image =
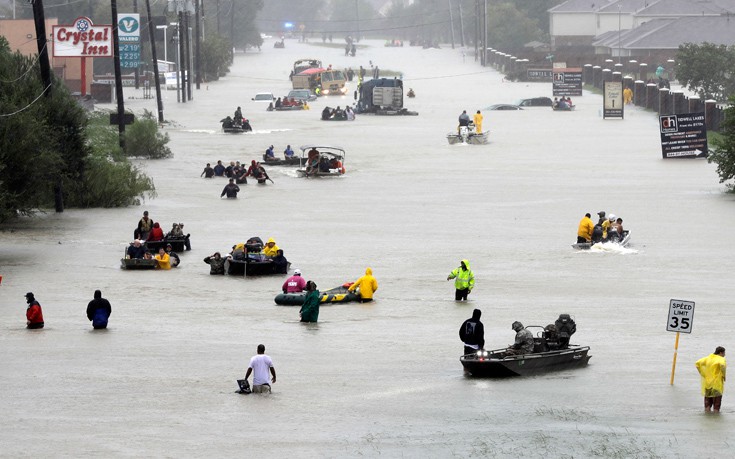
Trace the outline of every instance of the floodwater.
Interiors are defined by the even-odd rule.
[[[508,83],[459,49],[384,48],[381,41],[370,41],[355,57],[343,57],[343,50],[290,42],[276,50],[268,40],[261,51],[237,56],[229,76],[202,86],[191,103],[177,104],[175,91],[168,91],[164,102],[174,159],[140,163],[156,184],[158,197],[127,209],[69,210],[3,226],[0,235],[0,456],[332,457],[735,457],[731,434],[735,401],[727,390],[720,416],[704,416],[694,361],[722,345],[732,350],[735,196],[725,194],[712,165],[703,160],[661,160],[656,116],[633,107],[622,121],[601,119],[601,96],[585,92],[573,113],[534,108],[518,112],[483,112],[492,142],[485,146],[448,145],[445,138],[463,108],[472,113],[491,104],[550,94],[549,83]],[[266,105],[249,100],[259,91],[285,95],[292,61],[313,56],[337,67],[377,64],[381,69],[399,70],[418,96],[405,102],[419,117],[360,117],[353,123],[326,123],[318,120],[322,107],[350,104],[351,97],[319,99],[308,112],[265,112]],[[545,326],[563,312],[575,317],[578,330],[572,341],[591,346],[590,367],[537,377],[497,380],[470,379],[462,374],[458,328],[474,308],[482,308],[488,349],[513,342],[512,321]],[[273,304],[284,277],[240,278],[210,276],[204,257],[255,235],[275,238],[291,262],[324,290],[355,279],[370,265],[380,284],[375,303],[322,306],[318,324],[299,324],[297,309]],[[301,179],[290,169],[269,168],[274,185],[246,185],[237,201],[218,198],[225,181],[198,178],[206,162],[256,159],[272,143],[278,152],[307,143],[337,144],[347,149],[346,176],[334,179]],[[184,222],[194,249],[182,255],[182,267],[168,272],[123,271],[118,262],[144,209],[168,231],[172,222]],[[629,250],[572,251],[580,217],[601,210],[616,213],[633,232]],[[270,397],[233,393],[258,343],[265,344],[279,375]],[[675,384],[669,385],[675,334],[665,331],[670,298],[696,301],[693,334],[681,336]],[[467,304],[453,302],[453,286],[445,277],[464,258],[469,258],[478,283]],[[84,307],[98,287],[114,306],[108,331],[92,331]],[[33,291],[43,306],[47,327],[39,332],[24,329],[25,292]],[[256,132],[239,136],[221,134],[218,122],[240,105]],[[126,108],[155,111],[155,103],[128,89]]]

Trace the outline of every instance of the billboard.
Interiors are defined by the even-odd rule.
[[[552,69],[549,68],[545,69],[538,69],[528,68],[527,71],[527,79],[534,81],[552,81]]]
[[[662,153],[664,159],[671,158],[687,158],[706,157],[708,150],[705,116],[704,112],[664,115],[659,116],[659,122],[661,139]]]
[[[582,96],[582,68],[553,68],[553,73],[552,80],[553,96]]]
[[[86,17],[79,17],[70,25],[56,25],[52,27],[53,57],[113,57],[112,32],[112,27],[109,25],[94,25],[90,19]]]

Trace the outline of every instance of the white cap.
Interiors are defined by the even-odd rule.
[[[609,216],[609,220],[613,220],[612,221],[616,220],[616,215],[614,214],[610,214]]]
[[[294,275],[301,275],[301,270],[299,269],[295,269],[294,271]]]

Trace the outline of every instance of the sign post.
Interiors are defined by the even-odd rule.
[[[608,81],[604,83],[603,112],[603,119],[613,118],[617,118],[624,119],[623,89],[623,85],[622,82],[614,82]]]
[[[670,301],[669,312],[667,322],[667,331],[676,332],[675,347],[674,351],[671,375],[670,381],[670,385],[673,385],[674,381],[676,363],[680,333],[691,333],[692,329],[695,303],[690,301],[671,299]]]
[[[113,57],[112,42],[112,27],[108,25],[95,25],[88,17],[79,17],[70,25],[58,25],[52,27],[53,45],[53,57],[81,57],[81,94],[86,96],[86,57]]]

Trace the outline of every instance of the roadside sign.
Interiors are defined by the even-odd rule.
[[[691,333],[693,325],[693,320],[695,304],[693,301],[690,301],[671,299],[670,302],[667,324],[667,331],[687,333]]]
[[[140,52],[141,48],[140,39],[140,34],[141,30],[140,23],[140,15],[136,13],[119,14],[118,23],[119,49],[120,63],[121,68],[125,69],[138,68],[140,61]]]
[[[623,90],[623,86],[622,82],[608,82],[610,81],[604,83],[603,112],[603,119],[612,118],[624,118]]]
[[[583,84],[582,77],[582,68],[558,68],[555,66],[552,71],[552,90],[553,96],[582,96],[582,88]]]
[[[689,158],[706,157],[708,153],[708,145],[704,111],[696,113],[692,113],[665,115],[660,115],[660,129],[662,152],[663,158]]]

